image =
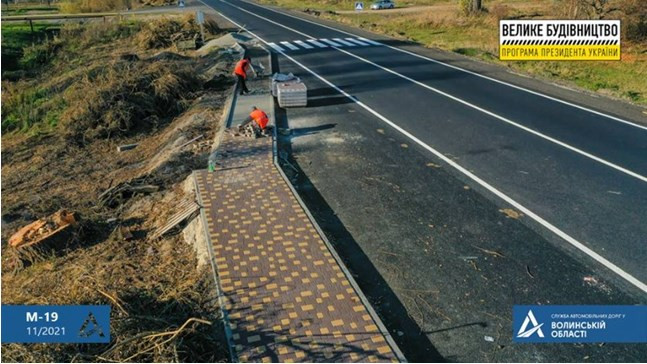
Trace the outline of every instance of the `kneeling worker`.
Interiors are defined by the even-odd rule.
[[[241,130],[251,124],[251,126],[257,136],[261,134],[268,129],[269,119],[267,115],[263,110],[259,109],[254,105],[250,114],[240,126]]]

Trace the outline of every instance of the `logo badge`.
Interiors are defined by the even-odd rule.
[[[83,323],[79,331],[79,336],[85,338],[91,337],[96,334],[103,339],[104,335],[102,328],[98,323],[94,315],[90,311],[88,316]]]
[[[517,338],[528,338],[532,336],[535,332],[540,338],[544,338],[544,334],[541,329],[544,323],[539,324],[534,315],[532,311],[533,310],[529,310],[518,333],[517,334]],[[529,324],[532,324],[532,328],[528,328]]]

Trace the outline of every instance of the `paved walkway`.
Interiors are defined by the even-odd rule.
[[[201,202],[204,207],[210,241],[220,288],[221,305],[224,311],[233,359],[245,362],[349,362],[353,361],[374,362],[398,362],[397,349],[367,306],[355,286],[329,246],[322,238],[279,171],[274,167],[272,138],[253,139],[239,136],[227,129],[220,147],[216,169],[213,173],[203,170],[194,172]]]

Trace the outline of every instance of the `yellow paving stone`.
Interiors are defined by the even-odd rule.
[[[337,326],[342,326],[344,324],[343,320],[339,319],[337,320],[333,320],[331,323],[332,325],[336,327]]]
[[[309,311],[314,309],[315,308],[311,305],[305,305],[301,306],[301,308],[303,311]]]
[[[374,343],[380,343],[385,341],[384,337],[381,335],[376,335],[371,337],[371,341]]]

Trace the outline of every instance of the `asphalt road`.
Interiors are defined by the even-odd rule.
[[[557,88],[552,85],[507,74],[477,64],[467,66],[468,71],[455,68],[453,57],[445,55],[445,65],[416,55],[430,52],[391,40],[380,39],[380,45],[366,45],[366,40],[336,47],[321,48],[312,42],[309,49],[296,41],[355,38],[345,26],[338,30],[239,0],[207,0],[208,5],[279,50],[276,65],[281,72],[293,72],[304,79],[309,89],[309,108],[286,111],[280,122],[294,131],[280,143],[299,173],[294,177],[301,194],[390,329],[396,333],[405,356],[414,361],[645,361],[647,350],[643,345],[526,345],[512,344],[511,309],[513,304],[645,304],[647,300],[647,223],[647,130],[644,118],[631,106]],[[505,208],[523,214],[515,218],[502,213]],[[366,38],[379,39],[359,31],[351,31]]]

